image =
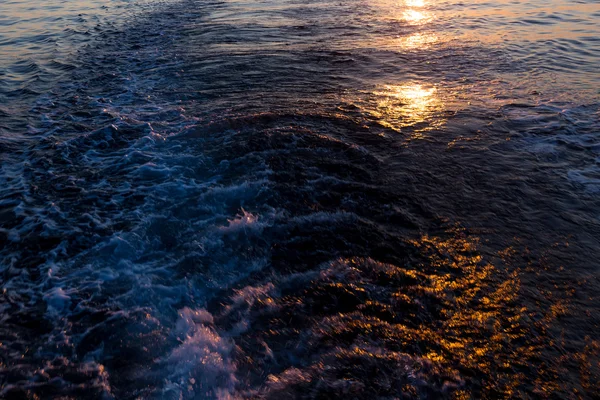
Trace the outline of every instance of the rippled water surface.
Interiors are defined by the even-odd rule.
[[[600,2],[593,0],[463,1],[399,0],[298,1],[294,0],[46,1],[7,0],[0,5],[0,399],[90,398],[104,399],[379,398],[597,398],[600,379]]]

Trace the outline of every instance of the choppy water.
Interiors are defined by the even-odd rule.
[[[600,392],[599,280],[600,234],[600,4],[595,0],[508,1],[348,0],[343,2],[279,0],[249,1],[47,1],[8,0],[0,8],[0,398],[226,399],[231,398],[595,398]]]

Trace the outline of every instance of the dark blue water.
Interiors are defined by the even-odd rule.
[[[590,0],[462,3],[458,1],[207,1],[49,1],[42,4],[20,0],[0,3],[0,399],[60,399],[417,398],[596,398],[600,390],[599,279],[600,241],[600,3]]]

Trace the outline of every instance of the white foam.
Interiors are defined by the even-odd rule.
[[[254,233],[261,233],[266,224],[259,222],[259,216],[246,211],[242,208],[242,213],[237,216],[233,219],[228,219],[228,225],[220,228],[221,231],[227,233],[232,233],[247,232],[250,230],[254,231]]]
[[[56,314],[62,311],[68,307],[71,301],[71,297],[65,291],[65,290],[59,287],[55,287],[52,289],[43,296],[49,308],[48,311],[51,314]]]
[[[163,394],[171,396],[176,393],[179,399],[192,399],[209,397],[225,400],[235,398],[235,385],[237,381],[235,375],[236,368],[231,358],[231,353],[235,344],[227,338],[221,336],[212,325],[212,316],[205,309],[196,310],[185,308],[179,311],[180,317],[176,325],[175,333],[181,342],[171,353],[162,360],[166,365],[168,373],[163,390]]]

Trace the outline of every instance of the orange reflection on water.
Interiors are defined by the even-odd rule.
[[[425,0],[405,0],[404,5],[406,8],[403,14],[403,20],[410,23],[414,25],[420,25],[433,20],[433,15],[429,12],[425,10],[426,2]]]
[[[424,24],[433,20],[434,16],[426,0],[374,0],[368,4],[380,15],[382,20],[391,20],[401,22],[404,26],[407,23],[414,26]]]
[[[441,41],[445,41],[447,35],[441,31],[432,29],[431,22],[437,19],[435,9],[428,0],[372,0],[368,4],[378,16],[380,22],[390,22],[390,29],[378,31],[376,35],[369,35],[366,40],[359,39],[352,42],[352,46],[386,49],[394,49],[416,50],[426,48]]]
[[[439,42],[439,37],[436,35],[419,32],[399,39],[399,44],[401,48],[408,50],[426,49],[426,48],[435,44]]]
[[[419,25],[429,22],[434,18],[430,13],[413,9],[410,9],[403,12],[403,19],[408,22],[412,24]]]
[[[411,7],[424,7],[426,3],[425,0],[406,0],[405,2],[406,6]]]
[[[435,87],[427,87],[418,83],[413,83],[402,85],[384,85],[379,91],[373,92],[379,99],[377,105],[377,112],[385,125],[399,131],[404,127],[420,128],[421,132],[428,129],[439,126],[439,120],[437,123],[435,117],[443,108],[443,104]],[[418,134],[416,128],[414,134]]]

